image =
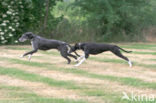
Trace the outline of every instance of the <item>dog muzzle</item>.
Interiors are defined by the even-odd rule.
[[[19,41],[22,42],[26,41],[28,39],[20,38],[19,37]]]

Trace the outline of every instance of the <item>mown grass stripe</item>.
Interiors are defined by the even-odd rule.
[[[7,75],[12,76],[17,78],[21,78],[21,79],[30,81],[35,82],[41,82],[47,84],[51,86],[61,87],[71,89],[77,89],[82,88],[75,85],[71,82],[70,81],[66,82],[68,81],[63,81],[55,80],[51,78],[41,76],[37,74],[29,73],[19,69],[15,68],[11,68],[1,67],[0,65],[0,74],[3,75]]]
[[[56,98],[50,97],[34,97],[32,96],[28,98],[17,99],[19,100],[14,100],[10,99],[0,100],[0,103],[90,103],[87,101],[81,100],[67,99]]]
[[[124,45],[126,44],[119,44],[117,45],[123,48],[137,49],[151,49],[156,47],[156,44],[142,44],[134,43],[130,43],[128,44]],[[28,48],[23,48],[16,46],[9,46],[11,45],[5,47],[8,49],[17,50],[25,50]],[[29,46],[32,47],[30,45],[26,45],[24,46]]]
[[[23,87],[8,86],[6,85],[0,85],[0,90],[4,90],[6,91],[8,95],[7,95],[8,97],[6,98],[10,98],[12,99],[7,99],[3,98],[5,99],[0,98],[0,103],[88,103],[87,101],[81,100],[67,99],[55,98],[51,97],[49,98],[40,96],[30,91],[29,91]]]
[[[15,50],[32,50],[29,48],[24,48],[12,46],[9,46],[5,47],[6,49]],[[61,54],[59,52],[51,51],[39,51],[43,54],[52,55],[58,56]],[[156,52],[151,52],[137,51],[133,51],[132,54],[141,54],[152,55],[156,55]],[[135,48],[131,48],[129,49],[133,49]],[[110,55],[112,54],[108,54],[106,55]],[[155,47],[153,46],[151,46],[151,47]],[[156,44],[155,46],[156,47]],[[121,50],[121,52],[122,52],[122,51]]]
[[[4,48],[11,50],[27,50],[28,51],[33,49],[27,47],[25,48],[12,46],[7,46]],[[58,51],[58,53],[54,51],[45,51],[39,50],[40,53],[50,55],[58,55],[56,56],[60,55]]]
[[[91,60],[100,62],[104,62],[115,63],[120,64],[118,63],[123,64],[127,64],[127,66],[129,66],[127,62],[121,59],[122,60],[118,59],[115,59],[105,58],[91,57],[88,59]],[[132,62],[134,66],[139,66],[144,67],[150,69],[148,68],[155,70],[156,68],[156,64],[145,64],[141,63],[143,64],[133,61]]]
[[[156,55],[156,52],[145,52],[133,51],[132,54],[143,54],[152,55]]]
[[[156,59],[151,59],[149,60],[156,61]]]
[[[27,103],[89,103],[87,101],[79,100],[65,99],[51,98],[47,98],[42,97],[38,98],[32,98],[25,100]]]
[[[86,94],[87,94],[89,93],[85,91],[89,90],[90,92],[94,91],[97,92],[99,91],[95,89],[97,88],[91,89],[89,88],[83,85],[84,86],[76,86],[75,83],[70,84],[72,83],[71,82],[59,81],[54,80],[50,78],[41,76],[36,74],[30,73],[28,73],[22,70],[16,68],[12,68],[0,67],[0,74],[3,75],[8,75],[12,77],[20,78],[21,79],[30,81],[35,82],[41,82],[47,84],[51,86],[61,87],[69,89],[74,89],[78,90],[83,93]],[[103,93],[100,94],[99,92],[100,95],[106,96],[109,98],[107,99],[112,98],[111,101],[119,101],[119,100],[117,99],[121,97],[118,97],[118,94],[112,93],[113,96],[114,94],[116,98],[110,97],[110,94],[106,93],[108,95],[103,95]],[[49,101],[49,99],[47,100],[47,99],[43,99],[43,103],[44,103],[44,100],[46,101]],[[58,102],[59,103],[66,103],[64,102]],[[57,102],[56,100],[54,103],[58,103]],[[73,102],[67,102],[70,103],[75,103]],[[101,91],[103,91],[102,89]],[[121,102],[117,102],[119,103]]]
[[[16,46],[5,46],[5,49],[16,50],[30,50],[30,48],[26,47],[25,48]]]
[[[140,44],[137,43],[133,44],[121,45],[122,48],[137,49],[152,49],[156,47],[156,45],[154,44]]]
[[[99,79],[103,80],[104,79],[112,81],[118,82],[122,84],[131,86],[135,87],[148,88],[152,89],[156,89],[156,83],[147,82],[137,78],[127,77],[120,77],[107,75],[103,75],[87,72],[87,71],[74,68],[73,69],[65,68],[59,68],[49,63],[43,63],[41,64],[37,62],[33,62],[29,63],[31,62],[15,59],[6,59],[9,60],[11,62],[19,64],[22,64],[30,66],[39,67],[44,67],[49,70],[54,70],[61,71],[67,73],[71,73],[76,74],[82,76],[93,78]]]
[[[76,69],[72,69],[58,68],[54,66],[50,65],[47,65],[50,63],[46,63],[46,66],[43,62],[42,65],[44,65],[47,69],[51,70],[54,69],[52,70],[57,70],[62,71],[66,73],[72,73],[82,76],[90,77],[91,78],[95,78],[103,80],[104,79],[112,81],[112,80],[115,81],[116,81],[115,78],[117,77],[105,76],[99,75],[86,72],[86,71]],[[79,88],[80,91],[85,94],[89,96],[91,95],[89,94],[94,92],[97,93],[97,96],[102,98],[105,100],[107,98],[112,101],[117,103],[121,103],[121,101],[124,103],[124,101],[120,99],[122,97],[118,96],[120,94],[112,93],[105,93],[105,94],[104,96],[103,93],[104,95],[103,91],[104,93],[106,91],[102,90],[103,92],[98,92],[100,91],[98,89],[97,91],[98,86],[96,89],[92,89],[92,90],[88,88],[81,88],[83,87]],[[24,61],[16,59],[11,59],[11,60],[6,58],[4,59],[9,60],[15,63],[20,63],[25,64],[29,66],[30,66],[30,65],[35,67],[35,64],[36,65],[37,65],[36,67],[41,67],[41,64],[36,62],[32,62]],[[111,96],[114,95],[114,97]],[[94,96],[93,94],[92,96]],[[100,96],[102,95],[102,97]],[[20,61],[22,62],[19,62]],[[110,98],[112,99],[109,99]]]

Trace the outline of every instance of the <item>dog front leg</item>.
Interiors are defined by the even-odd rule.
[[[32,54],[30,54],[28,58],[29,62],[31,59]]]
[[[128,63],[130,67],[132,67],[132,63],[129,59]]]
[[[37,49],[33,50],[24,54],[24,55],[21,56],[21,57],[27,56],[28,54],[29,56],[28,59],[29,59],[29,61],[31,60],[31,57],[33,53],[37,52]],[[30,55],[29,54],[30,54]]]
[[[75,61],[77,62],[81,59],[85,57],[85,55],[80,56],[82,57],[77,57],[79,58]]]
[[[77,61],[79,61],[82,57],[82,60],[77,64],[73,66],[78,66],[82,64],[86,59],[86,56],[84,55],[80,57],[79,57]]]
[[[78,66],[84,62],[89,56],[89,51],[85,51],[85,54],[82,56],[80,57],[84,58],[77,64],[74,66]]]
[[[75,56],[76,54],[79,58],[80,56],[75,50],[74,54],[75,52]]]
[[[83,59],[77,64],[74,66],[78,66],[83,63],[86,59],[84,56]]]
[[[32,54],[29,54],[29,57],[28,57],[29,61],[31,60],[31,56],[32,56]],[[21,55],[20,58],[23,58],[24,57],[24,55]],[[27,54],[28,55],[28,54]],[[26,56],[26,55],[25,56]]]

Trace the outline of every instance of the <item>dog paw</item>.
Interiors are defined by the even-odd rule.
[[[78,65],[80,64],[77,64],[73,66],[77,67],[80,66]]]
[[[33,55],[29,55],[28,58],[29,61],[31,61],[31,56]]]
[[[131,68],[132,68],[132,64],[128,66],[130,67]]]
[[[25,56],[21,55],[20,58],[23,58]]]
[[[129,66],[131,69],[132,65],[132,62],[130,61],[128,61]]]

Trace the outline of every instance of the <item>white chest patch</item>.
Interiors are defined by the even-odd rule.
[[[34,49],[33,41],[31,41],[32,48]]]
[[[70,49],[69,45],[66,45],[67,49],[67,53],[69,53],[71,48]]]

